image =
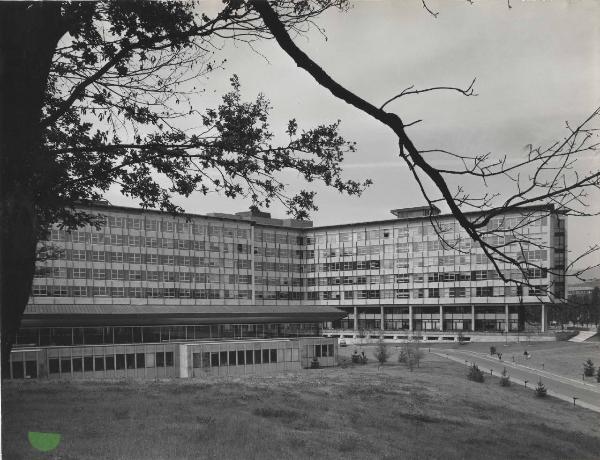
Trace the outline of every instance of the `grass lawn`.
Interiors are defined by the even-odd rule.
[[[473,343],[461,346],[453,344],[444,348],[455,348],[466,351],[470,350],[489,354],[490,346],[495,346],[498,352],[502,353],[503,361],[511,362],[514,355],[515,362],[532,368],[541,369],[575,379],[582,380],[583,364],[588,358],[592,360],[597,369],[600,364],[600,342],[587,342],[579,343],[563,341],[560,342],[509,343],[507,347],[504,342],[492,343]],[[596,383],[596,377],[584,379],[589,383]],[[526,349],[532,358],[526,359],[523,353]]]
[[[372,355],[372,348],[364,348],[370,361],[368,365],[304,371],[282,375],[187,381],[52,382],[47,381],[5,382],[2,389],[2,438],[4,459],[187,459],[208,458],[262,459],[323,458],[344,459],[451,459],[456,458],[517,459],[598,459],[600,455],[600,415],[551,398],[537,399],[532,392],[516,386],[500,387],[497,379],[488,379],[482,384],[466,381],[464,367],[426,353],[420,368],[412,372],[396,364],[385,365],[379,373]],[[62,433],[62,443],[52,453],[39,453],[28,445],[27,431]]]

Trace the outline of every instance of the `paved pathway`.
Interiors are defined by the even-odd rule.
[[[460,363],[466,366],[475,363],[485,373],[499,376],[505,366],[512,382],[523,385],[527,382],[527,388],[535,388],[537,381],[541,379],[549,394],[560,399],[573,403],[573,397],[576,397],[575,404],[595,411],[600,413],[600,387],[596,384],[588,383],[546,371],[527,367],[528,366],[505,361],[500,361],[497,357],[467,350],[441,349],[431,352],[437,355]]]

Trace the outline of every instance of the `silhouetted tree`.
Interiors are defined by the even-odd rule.
[[[218,192],[228,197],[249,196],[255,206],[268,206],[274,199],[282,202],[292,215],[302,219],[314,208],[314,192],[304,190],[291,195],[278,178],[278,171],[293,169],[308,182],[320,180],[342,192],[358,194],[366,184],[343,180],[340,166],[344,153],[354,150],[354,144],[343,139],[338,132],[339,121],[302,130],[292,118],[285,133],[290,141],[276,146],[268,122],[270,103],[262,94],[253,101],[242,101],[238,77],[231,77],[232,88],[215,108],[193,106],[190,96],[202,92],[202,78],[223,67],[225,60],[218,55],[222,40],[249,42],[270,36],[258,13],[246,1],[225,1],[220,11],[210,15],[201,11],[203,4],[186,2],[4,2],[0,4],[1,107],[0,164],[1,185],[0,218],[2,225],[0,252],[0,279],[2,314],[2,359],[6,376],[9,352],[30,294],[38,241],[44,237],[50,224],[56,223],[72,229],[85,224],[100,224],[99,216],[77,210],[77,203],[100,199],[109,188],[116,184],[124,195],[137,198],[141,206],[179,213],[183,210],[172,202],[173,195],[189,196],[193,192]],[[346,9],[346,0],[320,0],[316,3],[284,0],[273,6],[284,24],[295,33],[304,34],[322,12],[331,8]]]

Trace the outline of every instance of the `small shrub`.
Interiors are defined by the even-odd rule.
[[[597,370],[597,382],[600,383],[600,366]]]
[[[467,343],[466,339],[465,341],[465,337],[462,332],[461,330],[458,334],[457,338],[459,345],[463,345]]]
[[[490,355],[495,355],[496,353],[496,347],[494,346],[490,346]]]
[[[547,390],[541,380],[541,378],[538,382],[537,386],[535,389],[535,395],[538,397],[543,397],[547,396]]]
[[[316,356],[314,356],[310,364],[310,368],[313,369],[318,369],[320,368],[320,364]]]
[[[408,357],[408,353],[406,349],[404,348],[402,348],[399,353],[398,360],[398,362],[402,364],[406,364],[407,362]]]
[[[502,374],[501,373],[500,384],[501,386],[506,387],[510,386],[511,382],[510,383],[510,378],[507,372],[506,368],[504,368]]]
[[[389,358],[390,354],[388,349],[388,345],[382,340],[384,339],[379,339],[376,350],[375,349],[374,356],[378,362],[379,366],[381,366],[387,362]]]
[[[398,362],[406,365],[411,372],[415,366],[419,367],[420,361],[423,356],[423,354],[418,345],[419,344],[406,342],[403,347],[400,351],[398,359]]]
[[[467,376],[469,380],[480,383],[484,382],[484,376],[483,372],[479,369],[477,365],[473,363],[469,368],[468,376]]]
[[[593,377],[595,372],[595,368],[593,363],[590,358],[583,364],[584,368],[584,375],[587,377]]]

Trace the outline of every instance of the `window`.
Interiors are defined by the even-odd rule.
[[[449,288],[449,297],[466,297],[466,288],[464,287],[453,287]]]
[[[127,221],[127,227],[131,229],[140,230],[141,230],[143,221],[143,219],[135,218],[128,218]]]
[[[123,253],[121,252],[112,252],[111,255],[111,261],[113,262],[122,263],[123,261]]]
[[[544,267],[543,269],[539,268],[532,268],[528,269],[528,277],[531,279],[542,279],[547,277],[547,271]]]
[[[110,235],[110,244],[113,245],[119,245],[119,246],[123,245],[123,235],[116,235],[112,234],[114,235]]]
[[[161,296],[160,289],[158,288],[147,288],[146,290],[146,294],[148,298],[160,298]]]
[[[86,277],[86,269],[84,268],[74,268],[73,271],[73,278],[76,279],[85,279]]]
[[[356,299],[366,299],[368,295],[367,291],[365,290],[358,290],[360,291],[356,291]]]
[[[129,273],[129,280],[132,281],[141,281],[141,271],[139,270],[130,270]]]
[[[111,290],[111,295],[114,297],[118,297],[120,298],[125,297],[125,289],[122,287],[112,287]]]
[[[108,223],[110,227],[115,227],[120,228],[124,227],[124,219],[121,217],[108,216]]]
[[[47,286],[43,286],[35,285],[33,287],[33,296],[46,296],[48,295]]]
[[[159,281],[159,272],[155,271],[149,271],[147,272],[146,273],[146,280],[149,281]]]
[[[531,296],[541,296],[546,294],[546,286],[531,286],[527,289],[529,289],[528,295]]]
[[[137,298],[142,298],[143,296],[143,292],[141,287],[137,287],[133,288],[129,288],[130,297]]]
[[[439,298],[440,296],[439,288],[428,288],[428,297],[431,298]]]
[[[51,241],[65,241],[65,232],[60,230],[52,230],[51,233]]]
[[[85,243],[86,241],[86,233],[81,231],[73,231],[71,234],[71,238],[72,242],[77,243]]]
[[[66,286],[53,286],[52,289],[52,296],[57,297],[67,297],[68,295],[68,290]]]
[[[106,286],[95,286],[92,288],[92,292],[93,296],[108,296],[108,291]]]
[[[487,280],[488,279],[487,274],[488,276],[488,272],[485,270],[480,270],[476,271],[473,271],[471,274],[471,279],[475,281],[483,280]]]
[[[73,287],[73,296],[76,297],[83,297],[87,296],[87,287],[83,286],[77,286]]]
[[[93,279],[99,280],[103,280],[106,279],[106,270],[102,269],[93,269]]]
[[[104,369],[104,357],[94,357],[94,365],[95,371],[103,371]]]
[[[83,370],[83,362],[81,357],[73,357],[72,360],[73,372],[82,372]]]
[[[91,242],[94,244],[103,244],[104,242],[104,234],[95,232],[91,234]]]
[[[397,289],[396,288],[395,293],[396,298],[401,299],[408,299],[409,297],[409,290],[407,289]]]
[[[477,297],[492,297],[493,295],[493,287],[487,286],[483,287],[476,287],[475,291],[477,292],[475,293]]]
[[[113,280],[124,280],[125,278],[125,271],[123,270],[110,270],[110,279]]]
[[[71,373],[71,359],[66,359],[64,358],[60,360],[61,368],[61,373]]]
[[[86,259],[86,251],[84,250],[73,250],[72,253],[72,260],[77,261],[85,261]]]
[[[146,220],[145,225],[145,229],[149,231],[156,231],[157,229],[157,221],[153,220]]]
[[[158,255],[156,254],[147,254],[146,257],[146,263],[151,264],[157,264],[158,262]]]
[[[547,254],[546,250],[534,250],[530,251],[524,251],[523,254],[526,260],[530,261],[533,260],[546,260],[547,258]]]

